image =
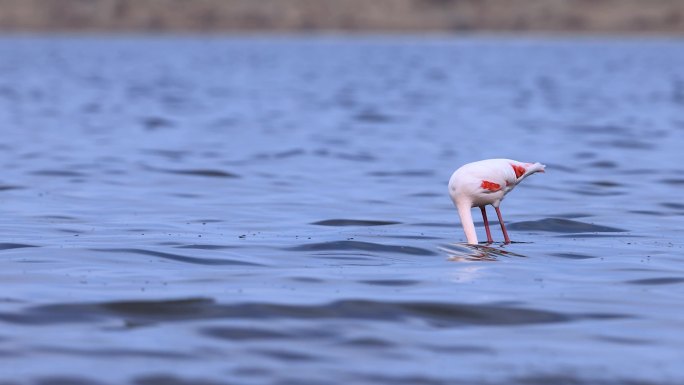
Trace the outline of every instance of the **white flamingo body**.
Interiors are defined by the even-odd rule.
[[[458,211],[468,243],[473,244],[478,243],[471,212],[472,207],[480,207],[482,214],[489,243],[493,243],[484,206],[491,205],[495,207],[506,243],[510,242],[499,208],[501,202],[507,194],[511,191],[526,177],[537,172],[544,172],[545,166],[539,163],[526,163],[508,159],[489,159],[466,164],[455,171],[452,175],[449,182],[449,193]]]

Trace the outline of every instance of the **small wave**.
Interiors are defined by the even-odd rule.
[[[189,151],[180,150],[158,149],[147,149],[143,151],[144,153],[158,156],[163,157],[170,160],[180,160],[189,154]]]
[[[0,250],[5,250],[21,248],[26,248],[37,247],[39,246],[25,244],[9,243],[0,243]]]
[[[410,235],[385,235],[385,238],[403,239],[418,240],[437,240],[444,239],[441,237],[432,236],[424,235],[412,235],[408,234]]]
[[[650,150],[656,148],[653,144],[642,141],[631,139],[619,139],[621,140],[604,141],[592,143],[600,147],[598,148],[607,146],[620,149],[631,150]]]
[[[196,220],[190,221],[190,223],[199,223],[203,224],[212,223],[219,223],[224,222],[224,220],[218,219],[200,219]]]
[[[289,338],[291,336],[286,333],[280,331],[276,331],[254,327],[208,327],[201,330],[202,334],[216,338],[235,341],[252,340],[269,340]]]
[[[112,248],[110,249],[92,249],[95,251],[136,254],[152,256],[181,262],[204,265],[222,265],[245,266],[262,266],[262,265],[255,263],[238,260],[228,259],[206,258],[192,257],[169,253],[149,250],[129,248]]]
[[[622,135],[631,133],[634,130],[626,126],[616,125],[602,125],[580,124],[581,125],[576,125],[568,126],[571,130],[588,134],[599,134],[603,135],[607,134],[612,135]]]
[[[146,130],[152,131],[162,129],[174,128],[175,124],[174,122],[168,119],[161,117],[151,116],[141,119],[141,123]]]
[[[419,281],[413,280],[389,279],[384,280],[363,280],[359,281],[360,283],[377,286],[392,286],[396,287],[405,286],[410,286],[415,285],[420,283]]]
[[[433,197],[440,197],[443,195],[435,192],[419,192],[417,193],[408,194],[407,196],[414,197],[422,197],[426,198]]]
[[[618,234],[614,233],[607,234],[593,233],[572,233],[568,234],[561,234],[556,236],[559,238],[587,238],[585,239],[593,238],[605,238],[626,237],[635,237],[634,235],[623,233]]]
[[[570,259],[574,259],[578,260],[585,259],[590,259],[597,258],[597,256],[593,256],[575,253],[553,253],[552,256],[556,256],[561,258]]]
[[[128,324],[143,324],[215,319],[294,319],[305,320],[328,319],[350,319],[395,322],[412,322],[420,320],[437,327],[450,327],[464,325],[483,326],[522,325],[569,322],[588,319],[599,320],[609,320],[629,317],[625,315],[608,313],[591,313],[569,314],[552,311],[505,305],[493,305],[435,302],[392,302],[349,299],[320,304],[305,305],[262,303],[219,304],[211,299],[203,298],[189,298],[189,299],[142,301],[125,301],[94,303],[77,303],[55,304],[37,306],[26,309],[21,313],[0,313],[0,320],[12,323],[35,324],[52,324],[82,322],[97,322],[113,318],[122,319]]]
[[[563,214],[556,214],[556,217],[559,218],[573,219],[577,218],[588,217],[592,216],[592,214],[584,213],[567,213]]]
[[[596,186],[590,186],[587,188],[580,188],[569,190],[571,192],[575,194],[587,196],[595,196],[599,197],[604,196],[608,196],[625,195],[625,192],[621,192],[613,190],[607,190],[603,188],[597,188],[590,190]]]
[[[321,357],[306,353],[292,350],[280,349],[260,349],[255,351],[256,353],[279,361],[288,362],[302,362],[319,361]]]
[[[642,285],[660,285],[675,284],[684,283],[684,278],[680,277],[661,277],[659,278],[654,278],[642,279],[627,281],[626,283]]]
[[[14,185],[0,185],[0,191],[6,191],[19,189],[23,189],[26,187]]]
[[[397,345],[392,341],[376,337],[353,337],[345,340],[341,344],[350,346],[359,347],[364,349],[371,348],[393,348]]]
[[[33,175],[42,176],[65,177],[85,177],[86,174],[79,172],[71,170],[37,170],[30,173]]]
[[[401,222],[392,221],[370,220],[339,219],[331,219],[327,220],[324,220],[311,223],[312,225],[329,226],[381,226],[390,225],[401,224]]]
[[[102,385],[102,382],[84,377],[68,375],[63,376],[56,376],[42,377],[33,384],[44,385]]]
[[[664,202],[666,203],[661,203],[660,206],[671,209],[678,210],[684,210],[684,204],[680,203],[672,202]]]
[[[36,216],[36,218],[48,220],[52,220],[70,222],[76,222],[81,220],[76,217],[63,215],[38,215],[40,216]]]
[[[662,183],[675,186],[679,186],[684,185],[684,178],[671,178],[667,179],[664,179],[660,181]]]
[[[211,326],[200,329],[199,332],[206,336],[223,340],[239,341],[248,340],[296,339],[298,340],[307,339],[318,340],[322,338],[330,338],[337,337],[338,333],[334,330],[330,330],[319,328],[289,328],[284,331],[280,330],[276,331],[271,329],[254,326],[247,327],[241,326]]]
[[[326,242],[309,244],[297,246],[288,249],[288,250],[299,251],[331,251],[329,250],[340,251],[357,250],[375,252],[384,252],[414,255],[421,255],[426,256],[431,255],[435,255],[436,253],[426,249],[411,246],[391,245],[379,244],[370,242],[354,241],[332,241],[330,242]]]
[[[133,385],[228,385],[235,384],[232,382],[221,382],[211,379],[192,377],[183,377],[170,374],[150,374],[148,375],[144,375],[137,377],[133,380]],[[73,383],[63,383],[71,385]]]
[[[436,223],[428,222],[426,223],[417,223],[413,224],[416,226],[423,227],[445,227],[445,228],[449,227],[453,227],[460,226],[457,222],[452,222]]]
[[[101,349],[95,348],[90,349],[82,348],[76,348],[52,346],[37,346],[34,350],[41,353],[55,353],[81,357],[96,357],[117,358],[121,357],[128,358],[156,358],[178,360],[190,360],[197,359],[195,355],[183,353],[157,350],[141,349],[113,348],[105,348]],[[69,382],[69,384],[80,384],[73,382]]]
[[[326,281],[322,279],[313,277],[292,277],[291,280],[296,282],[311,283],[325,283]]]
[[[623,345],[645,345],[653,343],[651,340],[636,338],[617,336],[605,336],[601,335],[596,337],[597,340],[602,341]]]
[[[566,219],[556,218],[545,218],[545,219],[534,221],[528,221],[512,223],[507,227],[511,230],[520,231],[540,231],[562,233],[604,232],[626,232],[627,230],[613,227],[598,225]]]
[[[304,155],[307,153],[302,149],[296,148],[298,149],[294,149],[276,153],[275,152],[272,156],[275,158],[280,159],[284,159],[297,156]]]
[[[85,232],[81,230],[72,229],[64,228],[60,228],[55,230],[62,233],[71,234],[84,234]]]
[[[357,153],[335,153],[334,156],[340,159],[352,161],[365,162],[370,162],[378,160],[376,157],[370,154],[362,152]]]
[[[616,162],[604,160],[600,160],[602,161],[595,161],[588,164],[588,166],[592,168],[613,169],[617,168],[619,166]]]
[[[594,186],[604,188],[622,187],[624,184],[617,182],[609,180],[597,180],[599,181],[594,181],[587,183],[591,186]]]
[[[637,380],[627,377],[618,377],[610,379],[602,378],[589,378],[585,376],[569,374],[564,372],[553,374],[546,374],[548,373],[509,378],[500,384],[536,385],[549,384],[593,385],[675,385],[680,382],[666,382],[660,381],[654,382],[646,380]]]
[[[367,109],[362,111],[355,116],[354,115],[354,119],[361,122],[372,123],[387,123],[392,121],[396,118],[392,116],[373,109]]]
[[[183,245],[175,246],[175,248],[188,249],[211,250],[221,250],[226,249],[237,248],[240,246],[228,245],[222,245],[200,244],[192,244],[190,245]]]
[[[222,178],[241,178],[238,174],[216,169],[172,169],[160,168],[149,166],[143,166],[144,169],[152,171],[166,173],[171,174],[193,176],[205,177]]]
[[[406,170],[402,171],[396,171],[392,172],[386,171],[378,171],[367,173],[371,176],[384,177],[419,177],[430,176],[434,175],[434,171],[430,170]]]
[[[181,175],[200,176],[204,177],[227,178],[236,178],[240,177],[236,174],[220,170],[208,169],[190,169],[186,170],[164,170],[164,172]]]
[[[643,215],[656,216],[664,216],[668,214],[669,213],[650,210],[628,210],[627,212],[635,214]]]

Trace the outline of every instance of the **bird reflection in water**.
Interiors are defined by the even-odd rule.
[[[486,245],[476,244],[477,245],[458,243],[460,244],[452,244],[444,246],[439,249],[447,253],[449,261],[459,262],[476,261],[497,261],[502,257],[527,257],[524,255],[512,252],[499,248]]]

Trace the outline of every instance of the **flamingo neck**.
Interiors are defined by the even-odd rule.
[[[466,236],[467,242],[470,244],[478,244],[477,234],[476,233],[471,211],[472,206],[469,202],[457,204],[457,208],[461,222],[463,228]]]

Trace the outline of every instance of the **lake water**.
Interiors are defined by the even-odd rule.
[[[377,37],[267,38],[7,37],[0,39],[0,326],[0,384],[64,384],[207,385],[230,384],[480,384],[663,385],[684,383],[684,150],[684,41],[657,39],[643,40]],[[504,246],[497,223],[492,224],[495,245],[468,248],[446,186],[451,173],[465,162],[495,157],[546,163],[548,172],[527,178],[501,205],[514,244]],[[474,211],[479,238],[485,238],[478,212]]]

